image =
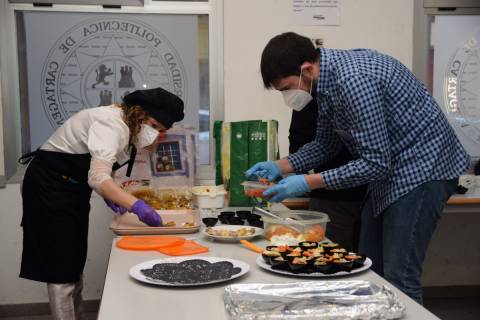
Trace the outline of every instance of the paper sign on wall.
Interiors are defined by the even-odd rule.
[[[292,0],[292,20],[294,24],[301,25],[329,25],[336,26],[340,25],[340,15],[339,0]]]

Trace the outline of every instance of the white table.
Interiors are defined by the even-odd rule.
[[[223,302],[223,291],[225,286],[235,283],[279,283],[301,281],[309,281],[313,279],[281,276],[259,268],[255,261],[258,254],[237,244],[214,242],[199,234],[183,235],[190,239],[196,238],[195,241],[210,248],[210,252],[202,255],[237,259],[249,263],[251,270],[246,275],[233,281],[204,287],[172,288],[143,284],[131,278],[128,274],[129,269],[136,264],[149,260],[167,257],[155,251],[129,251],[120,249],[115,246],[115,238],[112,248],[98,318],[100,320],[114,320],[173,319],[177,320],[188,319],[206,319],[210,320],[223,319],[228,319]],[[379,285],[385,284],[392,288],[406,306],[406,319],[417,319],[426,320],[438,318],[423,307],[395,288],[374,272],[369,270],[354,276],[345,277],[341,279],[352,279],[367,280]],[[266,246],[266,241],[260,239],[253,242],[259,246]]]

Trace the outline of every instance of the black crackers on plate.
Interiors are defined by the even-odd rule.
[[[197,284],[229,279],[233,276],[241,272],[241,268],[235,267],[230,261],[221,261],[213,263],[200,259],[194,259],[176,263],[162,263],[153,265],[151,269],[142,269],[141,273],[151,280],[160,280],[168,283],[189,284]]]

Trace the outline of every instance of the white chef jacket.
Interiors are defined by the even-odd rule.
[[[42,150],[60,152],[72,154],[84,154],[89,153],[92,157],[89,173],[89,185],[98,192],[101,183],[106,180],[111,178],[112,165],[116,162],[122,164],[129,159],[129,140],[130,132],[128,127],[123,120],[123,113],[122,109],[114,105],[85,109],[77,113],[71,117],[60,127],[53,134],[40,148]]]

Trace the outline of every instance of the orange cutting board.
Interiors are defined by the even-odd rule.
[[[181,237],[173,236],[124,236],[116,243],[117,247],[122,249],[131,250],[156,250],[160,248],[170,247],[175,246],[180,246],[185,243],[185,239]]]
[[[195,242],[191,240],[186,240],[183,244],[176,246],[171,246],[167,247],[159,248],[156,250],[164,254],[172,256],[176,256],[189,255],[203,253],[207,252],[210,250],[206,247],[202,246]]]

